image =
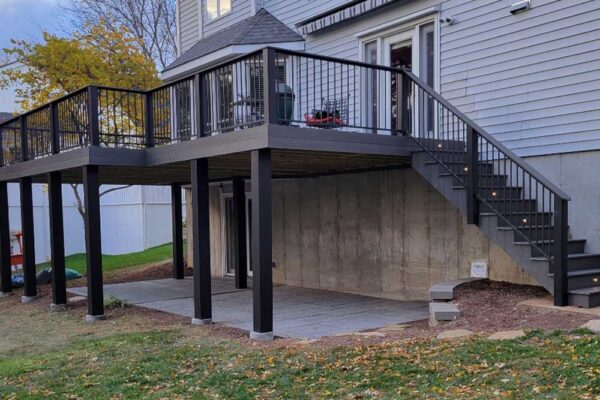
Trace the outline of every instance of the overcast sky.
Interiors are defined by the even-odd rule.
[[[66,19],[64,16],[65,12],[60,6],[60,4],[65,4],[65,0],[0,0],[0,49],[7,47],[11,47],[10,40],[12,38],[31,41],[38,40],[41,36],[41,32],[45,30],[58,33],[65,31],[64,26]]]

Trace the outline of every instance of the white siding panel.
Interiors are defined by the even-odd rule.
[[[184,52],[192,46],[198,41],[200,36],[199,33],[200,26],[199,15],[199,2],[202,0],[179,0],[179,15],[180,45],[181,51]]]

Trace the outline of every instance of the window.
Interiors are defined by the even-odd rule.
[[[207,0],[207,14],[209,19],[214,19],[223,16],[231,11],[231,0]]]

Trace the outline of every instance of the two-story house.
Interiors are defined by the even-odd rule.
[[[235,275],[238,288],[252,275],[254,299],[254,338],[272,336],[272,284],[277,283],[399,299],[424,299],[432,283],[470,276],[472,263],[486,264],[490,279],[541,285],[554,295],[556,305],[600,306],[600,205],[596,173],[600,164],[600,2],[580,0],[421,0],[179,0],[177,9],[179,57],[161,73],[166,85],[148,92],[127,91],[136,113],[127,113],[114,89],[93,87],[75,93],[43,111],[59,124],[43,130],[51,140],[42,148],[28,134],[27,117],[0,125],[5,166],[0,169],[0,181],[20,179],[26,190],[30,180],[82,180],[93,211],[98,183],[146,183],[179,185],[191,182],[189,215],[195,294],[194,323],[211,321],[210,276]],[[101,316],[101,270],[96,243],[99,221],[93,218],[86,225],[89,261],[90,318]],[[101,112],[118,102],[119,116]],[[177,245],[176,264],[182,263],[182,246]],[[180,243],[175,222],[174,243]]]

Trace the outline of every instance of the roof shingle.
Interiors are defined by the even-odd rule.
[[[232,45],[261,44],[302,41],[304,40],[302,36],[295,32],[264,9],[260,9],[255,15],[245,19],[208,37],[200,40],[163,70],[167,71],[191,61]]]

